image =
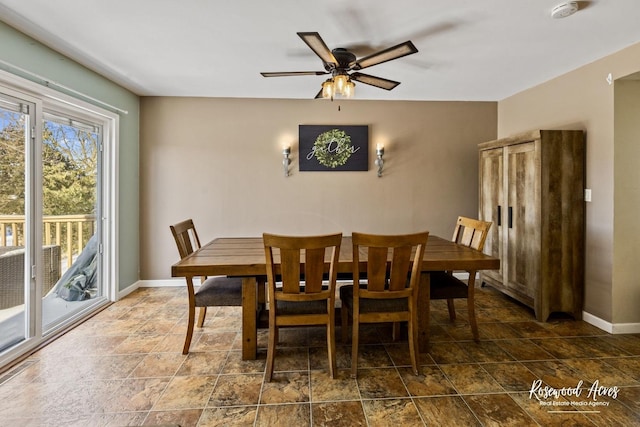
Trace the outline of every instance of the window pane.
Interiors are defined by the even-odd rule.
[[[30,278],[25,276],[25,231],[26,151],[25,142],[29,137],[29,116],[20,111],[29,111],[20,101],[0,94],[0,352],[10,347],[26,338],[25,297]]]
[[[58,259],[52,252],[54,263],[50,272],[54,273],[55,267],[59,265],[61,276],[53,281],[52,288],[43,295],[43,324],[45,331],[49,327],[83,309],[97,297],[102,296],[102,288],[99,284],[100,257],[98,253],[98,237],[96,222],[98,207],[98,193],[97,189],[99,164],[100,127],[77,119],[47,112],[43,125],[43,232],[45,248],[59,249],[60,254]],[[45,277],[48,272],[45,253]]]

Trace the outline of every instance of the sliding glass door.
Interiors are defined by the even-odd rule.
[[[103,211],[104,192],[103,165],[105,118],[56,100],[35,98],[0,86],[0,362],[10,359],[12,354],[23,353],[108,302],[107,296],[103,234],[103,225],[107,216]]]
[[[26,220],[28,210],[33,206],[28,203],[31,193],[29,174],[27,168],[29,161],[33,156],[32,150],[33,128],[35,121],[35,104],[6,94],[0,94],[0,352],[26,339],[30,334],[29,329],[32,325],[28,321],[29,310],[30,288],[31,278],[30,259],[32,255],[28,249],[27,244],[30,237]]]
[[[44,110],[42,145],[42,195],[44,268],[42,310],[42,326],[45,334],[61,322],[90,306],[105,294],[100,282],[102,264],[100,253],[101,246],[100,211],[100,201],[102,128],[99,124],[59,111]]]

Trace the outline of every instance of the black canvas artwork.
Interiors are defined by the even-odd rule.
[[[368,125],[299,125],[299,171],[368,171]]]

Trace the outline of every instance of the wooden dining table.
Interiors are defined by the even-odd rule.
[[[242,278],[242,358],[246,360],[255,359],[257,354],[257,337],[259,302],[259,295],[264,296],[264,284],[266,280],[266,262],[262,237],[221,237],[213,240],[172,266],[172,276],[189,278],[220,275]],[[500,265],[499,259],[439,237],[430,235],[428,240],[422,267],[422,272],[418,296],[418,326],[420,351],[426,353],[429,337],[430,299],[429,272],[450,270],[473,271],[499,269]],[[352,272],[352,242],[350,236],[344,236],[341,247],[337,273],[348,274]]]

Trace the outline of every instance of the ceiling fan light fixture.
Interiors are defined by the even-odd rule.
[[[321,97],[325,99],[333,99],[337,96],[341,96],[343,98],[352,98],[355,94],[355,83],[350,79],[348,75],[338,75],[334,77],[323,82],[322,85]],[[338,90],[341,85],[342,89]],[[344,81],[344,83],[340,82]]]
[[[345,74],[337,74],[333,79],[335,87],[335,92],[341,95],[344,95],[344,91],[347,84],[348,78],[349,77]]]
[[[322,98],[328,99],[332,99],[334,95],[335,91],[334,84],[332,80],[333,79],[329,79],[322,83]]]
[[[343,93],[344,98],[352,98],[355,94],[355,83],[350,80],[346,83]]]

